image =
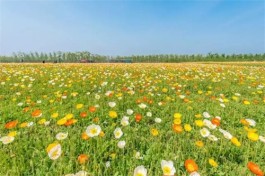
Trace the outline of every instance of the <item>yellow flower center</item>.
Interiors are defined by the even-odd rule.
[[[187,170],[192,171],[196,170],[195,169],[192,164],[188,164],[187,166]]]
[[[136,176],[145,176],[141,173],[137,173]]]
[[[166,166],[164,167],[163,168],[163,173],[166,175],[170,174],[171,170],[170,167]]]
[[[95,128],[94,128],[90,130],[90,133],[94,135],[95,134],[97,133],[97,129]]]

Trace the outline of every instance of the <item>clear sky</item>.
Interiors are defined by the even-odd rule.
[[[18,1],[10,0],[0,0],[0,55],[9,55],[17,51],[25,52],[36,51],[41,52],[64,51],[88,51],[95,54],[110,55],[171,54],[191,54],[224,53],[228,54],[235,53],[265,53],[265,0],[178,0],[172,1],[158,0],[154,1],[148,0],[126,1],[119,0],[113,1],[63,0],[48,1],[42,0],[22,0]]]

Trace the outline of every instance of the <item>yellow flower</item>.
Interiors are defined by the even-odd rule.
[[[116,97],[122,97],[123,94],[121,93],[117,93]]]
[[[226,103],[230,101],[229,100],[225,98],[223,101]]]
[[[57,118],[59,114],[57,112],[55,113],[54,113],[50,116],[53,118]]]
[[[248,132],[253,132],[253,133],[257,132],[257,129],[253,128],[249,128],[246,126],[244,126],[244,129]]]
[[[57,125],[64,125],[67,121],[67,119],[65,118],[63,118],[57,121]]]
[[[162,91],[163,92],[165,93],[169,91],[168,90],[167,88],[163,88]]]
[[[112,158],[113,161],[116,157],[116,153],[112,153],[111,155],[110,153],[110,157]]]
[[[250,102],[246,100],[245,101],[244,99],[243,104],[248,105],[250,104]]]
[[[48,101],[51,103],[53,103],[55,101],[52,99]]]
[[[175,113],[174,116],[175,119],[180,119],[182,116],[183,115],[179,113]]]
[[[170,101],[171,99],[168,95],[166,98],[167,101]]]
[[[117,118],[117,115],[116,111],[109,111],[109,116],[112,118]]]
[[[184,127],[185,131],[189,132],[193,129],[192,128],[190,124],[185,124]]]
[[[159,131],[157,129],[153,128],[152,130],[151,128],[151,133],[153,136],[157,136],[159,133]]]
[[[74,115],[70,113],[68,114],[64,117],[64,118],[68,120],[73,118]]]
[[[201,118],[203,116],[200,114],[196,114],[195,117],[197,118]]]
[[[181,119],[176,118],[175,120],[174,118],[174,124],[178,125],[181,124]]]
[[[199,89],[198,94],[202,94],[203,92],[204,91],[200,90]]]
[[[70,94],[74,97],[78,95],[78,93],[76,92],[74,92]],[[70,84],[67,86],[71,87],[71,84]]]
[[[204,124],[202,120],[195,120],[195,124],[199,127],[202,127]]]
[[[217,167],[218,165],[216,161],[213,160],[215,159],[209,159],[209,164],[214,167]]]
[[[76,109],[80,109],[85,105],[81,104],[77,104],[76,107]]]
[[[212,94],[212,91],[207,91],[208,96],[209,95]]]
[[[240,147],[241,145],[241,144],[236,137],[232,137],[231,141],[235,146]]]
[[[234,96],[231,98],[235,101],[238,101],[238,97]]]
[[[259,135],[257,133],[253,132],[248,132],[248,138],[253,141],[258,141],[259,139]]]
[[[6,136],[14,137],[18,134],[17,133],[16,131],[12,131]]]
[[[100,137],[104,137],[105,135],[105,134],[102,130],[99,135]]]
[[[28,123],[26,122],[24,122],[20,124],[20,128],[24,128],[28,126]]]
[[[39,119],[38,124],[42,125],[46,122],[46,118],[45,120],[44,118],[40,120]]]
[[[201,147],[205,146],[204,145],[203,141],[197,141],[195,142],[196,146]]]

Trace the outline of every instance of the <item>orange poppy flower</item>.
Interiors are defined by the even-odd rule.
[[[249,124],[247,120],[243,119],[240,120],[241,124],[242,124],[246,126],[249,126]]]
[[[141,114],[136,114],[135,117],[136,122],[140,122],[142,118]]]
[[[97,117],[95,117],[95,119],[94,117],[92,121],[96,123],[99,122],[99,118]]]
[[[215,96],[211,96],[211,100],[215,100],[217,98]]]
[[[220,120],[218,118],[214,118],[211,120],[212,124],[213,124],[217,126],[220,126]]]
[[[5,124],[5,128],[7,129],[11,129],[16,127],[18,123],[18,120],[13,120],[15,121],[11,121]]]
[[[89,136],[85,133],[87,132],[83,132],[81,136],[82,139],[84,140],[88,140],[89,138]]]
[[[127,87],[123,87],[122,89],[123,91],[127,91],[129,89]]]
[[[138,104],[140,104],[142,101],[139,99],[137,99],[136,102]]]
[[[258,176],[264,176],[264,172],[262,172],[262,171],[259,167],[259,166],[252,162],[248,162],[247,166],[250,171]]]
[[[184,98],[183,100],[186,104],[187,102],[188,104],[189,100],[188,98]]]
[[[42,111],[38,109],[34,111],[33,111],[31,115],[33,116],[31,117],[35,117],[34,118],[42,116]]]
[[[179,124],[173,124],[172,129],[173,127],[173,131],[177,133],[181,133],[183,130],[182,126]]]
[[[95,106],[91,106],[90,108],[89,106],[89,112],[93,113],[94,112],[96,111],[96,107]]]
[[[85,164],[88,160],[88,156],[86,154],[82,154],[78,156],[78,162],[81,164]]]
[[[69,119],[69,121],[68,119],[64,125],[66,126],[69,126],[75,123],[76,123],[77,120],[75,119]]]
[[[185,161],[185,167],[188,173],[190,173],[198,171],[198,166],[195,162],[194,160],[190,159],[189,159]]]
[[[30,108],[31,107],[25,107],[23,110],[23,112],[28,112]]]
[[[148,100],[148,99],[145,95],[143,98],[144,103],[145,102],[149,101]]]
[[[81,112],[80,115],[81,118],[85,118],[87,116],[87,112]]]

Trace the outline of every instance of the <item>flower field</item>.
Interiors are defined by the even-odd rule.
[[[249,176],[253,175],[264,176],[265,162],[265,63],[217,63],[191,63],[169,64],[155,63],[122,64],[0,64],[0,162],[0,175],[35,175],[110,176],[163,176],[205,175],[210,176]]]

